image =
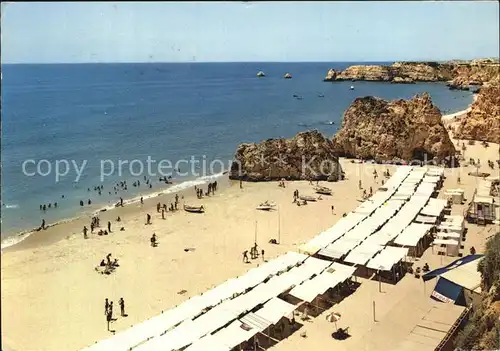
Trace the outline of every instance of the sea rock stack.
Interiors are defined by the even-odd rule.
[[[317,131],[308,131],[299,133],[295,137],[288,139],[269,139],[258,144],[254,143],[246,143],[238,146],[230,172],[230,179],[241,179],[247,181],[266,181],[286,179],[291,180],[321,180],[336,181],[342,178],[342,170],[334,151],[333,142]]]
[[[500,85],[496,83],[481,87],[476,100],[471,106],[471,110],[461,120],[454,136],[460,139],[468,139],[500,143]]]
[[[335,151],[341,156],[353,157],[367,159],[373,159],[378,162],[401,160],[409,161],[417,159],[431,161],[435,157],[440,161],[453,159],[456,151],[441,120],[441,112],[432,102],[428,93],[416,96],[409,100],[397,100],[389,102],[382,99],[370,96],[356,99],[345,112],[341,128],[333,139]]]
[[[289,73],[286,73],[284,76],[285,79],[291,79],[292,77],[293,76]]]
[[[332,69],[330,69],[327,73],[326,78],[325,76],[324,81],[335,81],[338,73],[336,70]]]

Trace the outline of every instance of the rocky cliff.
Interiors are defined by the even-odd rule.
[[[482,87],[478,93],[476,101],[472,104],[471,109],[466,116],[461,119],[458,127],[454,136],[460,139],[469,139],[500,143],[500,86],[498,83],[492,84],[491,83]]]
[[[493,63],[474,63],[472,64],[464,65],[460,65],[455,71],[454,76],[448,84],[451,89],[457,89],[468,90],[470,85],[481,85],[490,82],[498,81],[498,77],[500,76],[500,65]]]
[[[345,112],[341,128],[333,140],[335,150],[339,155],[344,156],[368,159],[374,159],[378,162],[393,160],[431,160],[435,157],[439,160],[452,159],[456,153],[455,149],[441,121],[441,112],[432,102],[428,93],[416,96],[409,100],[397,100],[390,102],[374,97],[357,98]]]
[[[433,62],[394,62],[391,66],[381,65],[357,65],[351,66],[342,71],[330,70],[324,80],[327,81],[363,80],[370,81],[381,81],[397,83],[412,83],[418,81],[436,82],[439,81],[447,81],[451,89],[469,89],[469,85],[481,85],[492,80],[498,76],[500,66],[498,62],[491,60],[483,59],[464,62],[452,61],[443,63]]]
[[[390,66],[372,65],[354,65],[356,66],[351,66],[346,69],[338,74],[337,75],[335,80],[339,81],[350,80],[382,81],[391,81],[394,77],[394,73]]]
[[[415,81],[446,81],[452,79],[455,66],[450,64],[440,64],[433,62],[394,62],[391,66],[377,65],[359,65],[351,66],[341,72],[337,72],[334,70],[330,70],[324,80],[329,81],[359,80],[374,81],[384,81],[398,83],[412,83]]]
[[[317,131],[308,131],[299,133],[291,139],[269,139],[258,144],[242,144],[238,146],[230,172],[230,179],[241,179],[247,181],[266,181],[283,179],[296,180],[307,179],[336,181],[340,179],[341,169],[338,159],[335,155],[332,141],[326,138]]]

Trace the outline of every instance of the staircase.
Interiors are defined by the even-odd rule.
[[[470,314],[472,310],[471,306],[470,306],[465,309],[464,310],[449,330],[448,332],[435,349],[435,351],[441,351],[445,350],[445,347],[451,342],[451,338],[455,336],[459,328],[464,320],[469,317]]]

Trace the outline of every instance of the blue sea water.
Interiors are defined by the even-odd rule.
[[[100,160],[140,160],[145,164],[148,156],[156,160],[167,159],[174,163],[180,159],[221,159],[228,165],[238,144],[244,142],[258,142],[267,138],[290,137],[306,129],[318,129],[330,138],[340,125],[343,113],[356,97],[372,95],[387,99],[408,98],[418,93],[429,92],[435,104],[446,114],[465,109],[472,99],[470,92],[450,91],[443,84],[431,83],[408,85],[395,85],[373,82],[340,82],[330,83],[322,81],[329,68],[342,69],[354,63],[207,63],[151,64],[90,64],[2,65],[2,215],[2,238],[15,232],[35,228],[44,217],[48,223],[75,216],[90,209],[79,205],[79,200],[93,199],[92,210],[115,203],[120,196],[128,198],[160,189],[157,177],[151,189],[145,188],[142,176],[132,176],[126,166],[121,177],[116,174],[104,180],[102,196],[86,189],[100,184]],[[23,176],[22,164],[27,159],[51,161],[53,168],[55,160],[74,160],[78,165],[87,160],[81,179],[75,183],[76,174],[74,170],[57,182],[53,172],[47,176]],[[112,189],[117,180],[128,180],[128,191],[115,195]],[[41,212],[38,205],[58,202],[58,208]],[[141,179],[141,188],[132,187],[131,182]],[[267,74],[265,78],[257,78],[256,73],[261,70]],[[282,79],[285,72],[291,72],[293,79]],[[27,170],[32,173],[36,167],[28,164]],[[197,175],[189,174],[184,180],[192,179]],[[184,179],[174,174],[177,183]],[[294,94],[302,96],[302,100],[294,98]],[[328,125],[327,121],[334,121],[336,125]]]

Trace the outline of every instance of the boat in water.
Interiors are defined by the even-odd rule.
[[[286,73],[284,76],[285,79],[291,79],[292,77],[293,76],[289,73]]]
[[[265,73],[263,71],[259,71],[257,74],[257,77],[265,77]]]
[[[185,206],[183,207],[186,212],[195,213],[204,213],[205,211],[205,210],[203,206],[204,205],[198,206],[183,205]]]
[[[354,90],[354,86],[351,85],[350,88],[350,90]]]
[[[324,94],[320,94],[322,93],[318,94],[318,97],[322,97],[320,98],[324,97]]]

